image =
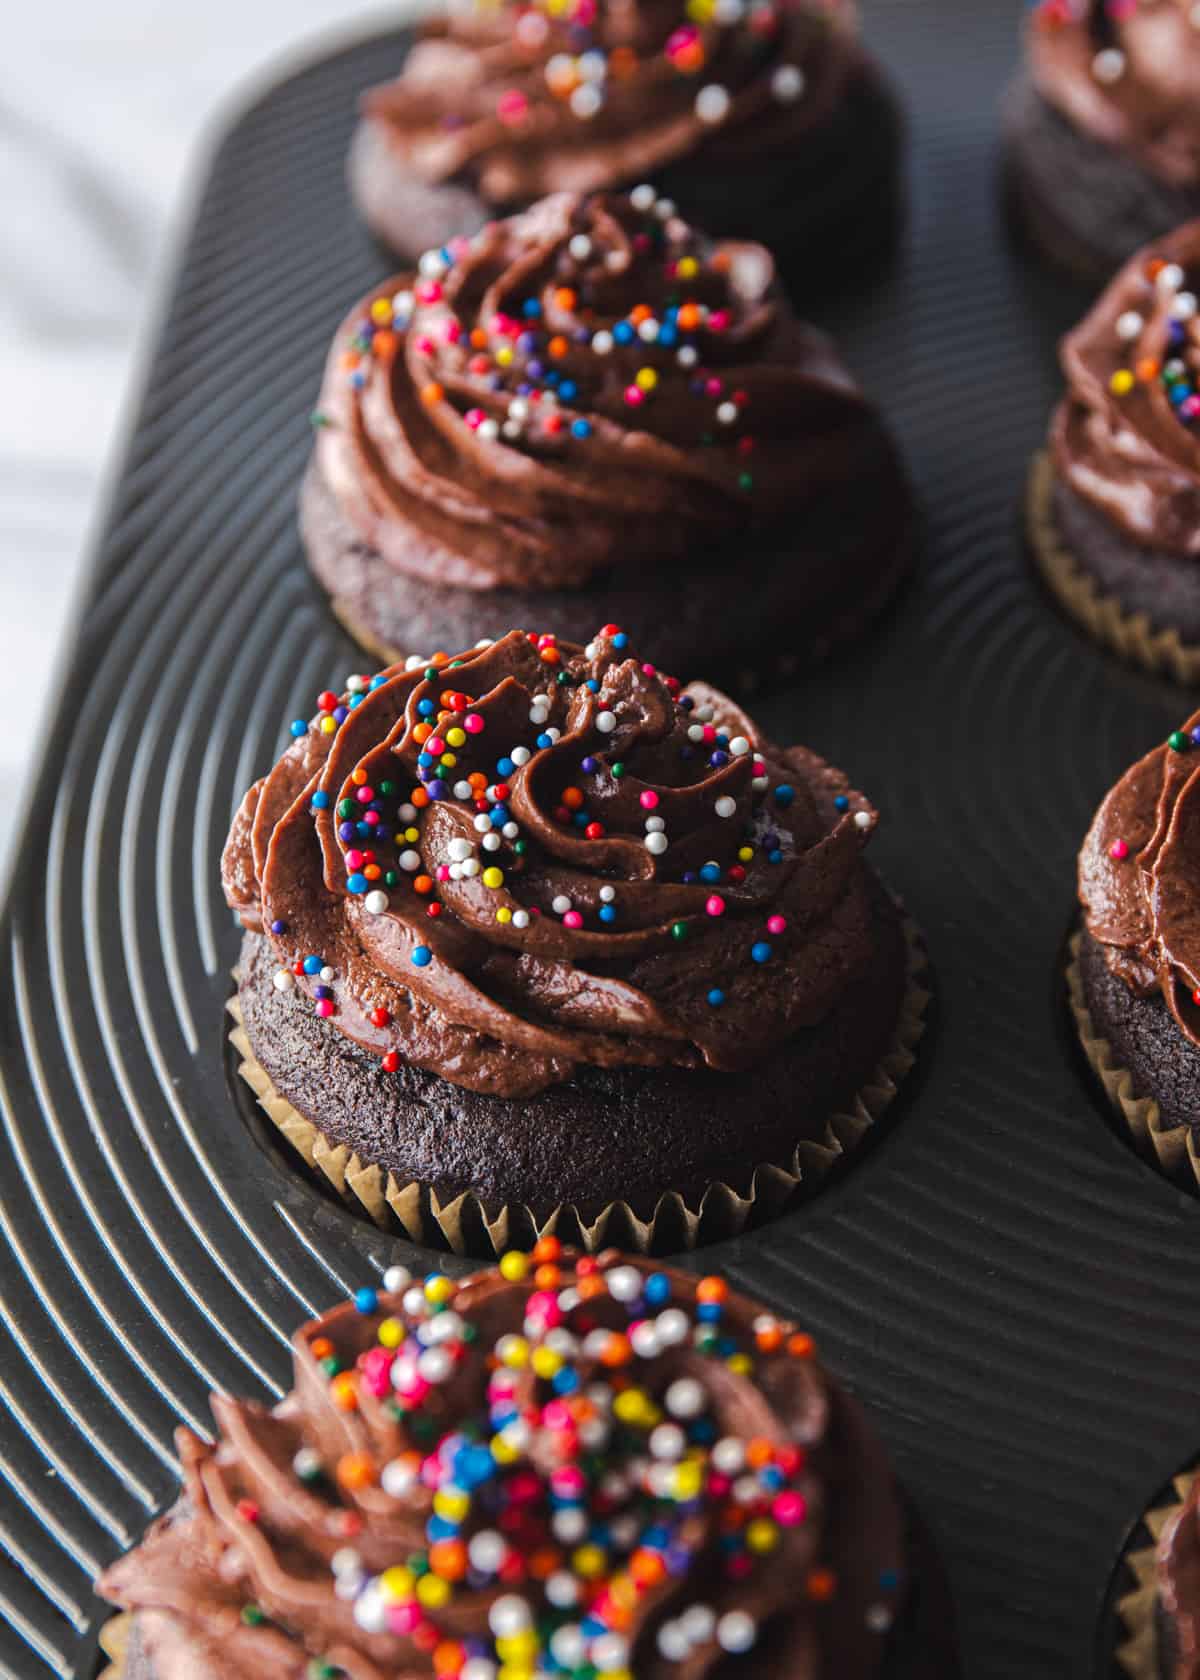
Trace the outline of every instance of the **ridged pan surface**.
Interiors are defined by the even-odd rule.
[[[875,855],[926,931],[937,974],[938,1019],[898,1124],[853,1172],[800,1212],[705,1257],[798,1317],[818,1335],[831,1364],[869,1404],[949,1564],[970,1680],[1053,1680],[1106,1672],[1102,1605],[1124,1534],[1155,1489],[1200,1446],[1200,1204],[1157,1179],[1105,1125],[1072,1051],[1057,976],[1072,906],[1074,853],[1094,805],[1118,772],[1184,715],[1186,699],[1116,666],[1055,615],[1024,563],[1017,515],[1024,474],[1057,388],[1053,342],[1086,300],[1046,276],[1010,245],[996,193],[996,104],[1015,57],[1016,6],[874,0],[867,31],[901,89],[911,119],[910,228],[896,268],[825,318],[903,440],[928,521],[923,574],[885,627],[839,664],[757,705],[775,738],[805,741],[848,769],[886,814]],[[288,1377],[287,1332],[401,1248],[310,1191],[242,1122],[225,1083],[223,1009],[238,938],[218,891],[218,854],[237,795],[270,762],[317,692],[362,664],[305,578],[294,507],[324,351],[345,307],[384,270],[347,204],[341,170],[358,88],[398,65],[404,43],[392,36],[311,65],[246,110],[218,150],[178,272],[31,805],[2,934],[0,1208],[0,1670],[6,1680],[91,1674],[92,1578],[173,1494],[173,1426],[205,1426],[210,1388],[276,1396]]]

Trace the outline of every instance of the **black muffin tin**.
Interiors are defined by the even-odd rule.
[[[1025,564],[1018,513],[1025,471],[1057,392],[1054,341],[1087,302],[1012,246],[997,196],[996,105],[1015,58],[1018,8],[927,0],[873,0],[867,28],[911,115],[910,228],[896,267],[823,316],[897,429],[928,521],[923,572],[888,623],[836,665],[754,705],[775,738],[808,742],[852,773],[885,813],[873,854],[925,929],[936,972],[937,1018],[894,1124],[853,1170],[799,1212],[696,1259],[791,1312],[816,1333],[831,1365],[868,1404],[949,1566],[969,1680],[1104,1675],[1111,1666],[1110,1580],[1127,1531],[1161,1483],[1200,1446],[1200,1307],[1190,1270],[1200,1247],[1200,1205],[1144,1166],[1108,1126],[1071,1039],[1060,978],[1077,846],[1096,802],[1119,772],[1190,710],[1188,697],[1115,664],[1057,616]],[[310,65],[256,100],[221,142],[177,273],[27,816],[3,929],[0,1319],[0,1673],[9,1680],[92,1675],[97,1618],[89,1581],[174,1493],[173,1426],[206,1424],[209,1388],[276,1396],[288,1380],[287,1333],[406,1249],[319,1195],[241,1115],[227,1084],[224,1009],[239,938],[218,891],[218,857],[234,803],[321,689],[363,664],[306,579],[294,507],[324,350],[347,305],[385,271],[343,192],[342,163],[359,87],[398,66],[404,42],[392,35]]]

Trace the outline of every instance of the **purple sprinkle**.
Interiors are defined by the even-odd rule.
[[[445,781],[439,778],[435,778],[426,785],[431,799],[438,800],[445,798],[447,791],[447,785]]]
[[[332,714],[335,721],[339,725],[344,722],[349,714],[347,707],[339,705],[334,710]]]
[[[685,884],[694,884],[698,878],[696,872],[691,870],[683,872],[682,881]]]
[[[527,365],[527,370],[531,378],[536,381],[542,378],[544,374],[544,366],[540,360],[536,358],[531,358]]]
[[[352,822],[347,821],[341,824],[338,831],[340,840],[348,841],[354,838],[356,833],[356,825]]]
[[[322,985],[318,985],[313,988],[313,995],[317,1000],[328,999],[332,997],[332,992],[329,987]]]
[[[597,760],[590,755],[583,758],[580,765],[581,770],[586,774],[592,774],[598,767]]]
[[[729,762],[729,755],[723,751],[717,749],[709,756],[709,763],[711,767],[718,768],[723,766]]]
[[[281,935],[286,932],[286,922],[277,918],[271,925],[271,932],[276,935]]]

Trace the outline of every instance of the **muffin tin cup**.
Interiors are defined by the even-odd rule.
[[[282,1138],[346,1205],[365,1215],[377,1226],[416,1241],[479,1257],[531,1246],[540,1236],[552,1234],[591,1253],[613,1245],[639,1254],[687,1251],[736,1235],[777,1215],[850,1159],[894,1101],[915,1062],[931,999],[927,959],[918,929],[908,916],[902,918],[907,954],[907,980],[890,1045],[876,1069],[846,1110],[829,1115],[822,1140],[801,1142],[790,1161],[757,1165],[746,1194],[718,1181],[709,1186],[697,1206],[691,1208],[677,1192],[662,1195],[650,1219],[641,1218],[626,1202],[611,1203],[587,1223],[573,1206],[562,1206],[542,1220],[527,1205],[513,1204],[489,1209],[471,1192],[443,1201],[433,1186],[415,1181],[400,1184],[393,1173],[363,1160],[346,1145],[334,1142],[278,1092],[267,1072],[255,1058],[246,1033],[236,990],[226,1005],[234,1024],[229,1036],[238,1074]]]
[[[1155,628],[1144,614],[1129,614],[1117,598],[1104,593],[1060,537],[1052,512],[1054,470],[1049,454],[1043,450],[1033,456],[1027,488],[1026,507],[1029,544],[1041,575],[1060,606],[1101,644],[1152,673],[1168,676],[1185,685],[1200,682],[1200,647],[1185,644],[1175,630]]]

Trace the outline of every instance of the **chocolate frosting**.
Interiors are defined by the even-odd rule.
[[[1200,1047],[1200,1012],[1192,998],[1200,984],[1200,757],[1200,715],[1198,711],[1184,726],[1127,771],[1101,803],[1079,857],[1079,893],[1088,929],[1103,949],[1110,969],[1138,995],[1161,993],[1185,1037]]]
[[[1031,71],[1037,90],[1076,127],[1101,142],[1132,154],[1149,173],[1174,186],[1200,184],[1200,18],[1193,0],[1042,0],[1032,15],[1026,40]]]
[[[622,196],[557,196],[420,261],[420,273],[386,281],[356,307],[334,341],[317,412],[316,466],[351,528],[392,567],[441,588],[580,588],[608,568],[650,566],[675,568],[686,590],[687,569],[747,531],[785,527],[817,499],[861,476],[867,447],[879,454],[881,426],[822,334],[798,322],[776,290],[773,262],[762,246],[710,243],[687,226],[647,187]]]
[[[1161,1535],[1157,1555],[1157,1581],[1159,1601],[1166,1625],[1169,1650],[1160,1649],[1159,1664],[1163,1680],[1200,1680],[1200,1480],[1193,1483],[1182,1509],[1170,1518]]]
[[[272,772],[246,794],[222,859],[226,897],[248,928],[270,933],[281,964],[276,984],[300,988],[333,1029],[383,1059],[385,1069],[409,1062],[468,1089],[521,1097],[568,1078],[577,1065],[747,1069],[801,1026],[818,1023],[871,958],[871,914],[861,848],[878,819],[840,774],[803,749],[775,749],[731,700],[702,684],[680,685],[629,655],[624,634],[611,625],[584,649],[516,631],[455,661],[393,668],[337,697],[328,693],[314,722],[293,724],[295,739]]]
[[[185,1501],[98,1582],[102,1595],[135,1613],[158,1680],[191,1680],[210,1673],[231,1680],[380,1680],[436,1674],[466,1680],[587,1670],[617,1680],[694,1680],[733,1672],[762,1673],[763,1649],[778,1680],[878,1675],[889,1628],[906,1592],[902,1517],[890,1471],[852,1404],[828,1380],[807,1337],[711,1278],[701,1279],[611,1254],[572,1262],[553,1240],[457,1286],[437,1274],[415,1283],[401,1267],[295,1336],[293,1392],[274,1409],[215,1395],[216,1444],[179,1431]]]
[[[1083,322],[1063,339],[1059,354],[1068,388],[1051,425],[1051,446],[1056,469],[1069,486],[1139,544],[1181,555],[1200,556],[1200,399],[1200,336],[1196,291],[1200,284],[1200,222],[1196,220],[1149,247],[1124,266]]]
[[[699,170],[778,159],[828,119],[862,61],[852,0],[770,0],[689,8],[674,0],[570,0],[563,7],[468,3],[427,26],[398,78],[366,93],[363,118],[386,140],[400,166],[430,184],[465,181],[490,205],[508,208],[556,191],[587,191],[622,186],[686,157]]]

